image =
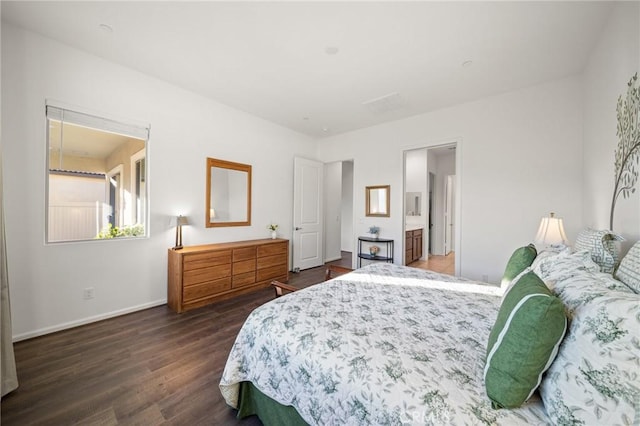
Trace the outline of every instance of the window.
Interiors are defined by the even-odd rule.
[[[47,176],[46,242],[51,243],[129,237],[145,237],[147,232],[148,194],[147,158],[148,126],[132,125],[47,104],[46,113],[48,127],[47,140],[48,155]]]

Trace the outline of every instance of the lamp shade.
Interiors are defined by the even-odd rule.
[[[176,240],[175,245],[172,250],[179,250],[183,248],[182,243],[182,226],[188,225],[189,224],[188,219],[187,217],[180,215],[176,217],[175,218],[176,234]]]
[[[567,245],[568,241],[564,230],[562,218],[556,218],[554,213],[550,213],[549,217],[542,218],[539,228],[534,241],[537,246]]]

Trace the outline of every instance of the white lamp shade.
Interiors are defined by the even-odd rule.
[[[177,222],[176,225],[179,226],[184,226],[189,224],[188,219],[187,217],[181,215],[177,217],[176,222]]]
[[[178,216],[173,216],[170,220],[170,226],[174,227],[178,226],[182,226],[189,225],[188,217],[180,215]]]
[[[554,213],[551,213],[549,217],[542,218],[537,234],[534,241],[537,246],[567,245],[568,241],[564,229],[562,219],[555,217]]]

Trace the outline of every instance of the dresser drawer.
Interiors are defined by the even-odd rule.
[[[231,276],[231,263],[227,264],[193,270],[184,272],[183,281],[183,285],[187,286],[213,280]]]
[[[183,302],[188,303],[192,301],[214,295],[223,291],[231,290],[231,277],[204,282],[194,285],[183,287]]]
[[[255,271],[245,273],[241,274],[233,275],[232,280],[232,288],[236,288],[245,286],[255,284],[256,279],[256,275]]]
[[[255,258],[250,260],[241,261],[237,262],[234,262],[232,266],[232,272],[234,276],[240,274],[247,273],[245,272],[255,271],[256,267],[256,262]]]
[[[233,262],[237,262],[250,259],[255,259],[256,257],[256,251],[257,253],[256,247],[247,247],[245,248],[234,249],[233,252]]]
[[[220,251],[211,251],[200,253],[192,253],[185,255],[183,259],[184,265],[184,271],[188,271],[213,266],[225,264],[231,262],[231,250],[222,250]]]
[[[257,259],[257,268],[258,270],[278,265],[283,265],[287,263],[285,256],[279,255],[275,255],[271,256],[262,257]]]
[[[288,244],[286,241],[280,243],[266,244],[258,246],[258,257],[269,256],[279,254],[286,254],[288,250]]]
[[[286,264],[282,264],[284,265],[279,265],[261,269],[258,269],[256,279],[258,282],[277,278],[286,277],[287,273],[288,273]]]

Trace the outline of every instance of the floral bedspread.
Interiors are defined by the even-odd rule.
[[[520,424],[547,424],[548,420],[539,398],[516,410],[493,410],[484,390],[483,374],[487,339],[501,302],[494,287],[407,267],[377,263],[332,280],[271,301],[252,312],[241,330],[231,351],[220,384],[220,389],[228,404],[237,408],[239,382],[250,381],[262,392],[283,405],[292,405],[310,425],[390,425],[423,424],[433,425]]]

